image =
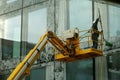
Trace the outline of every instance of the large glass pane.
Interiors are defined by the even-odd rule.
[[[5,59],[9,59],[13,57],[19,57],[20,49],[20,38],[21,24],[21,17],[19,13],[21,11],[16,11],[18,12],[14,12],[0,17],[1,21],[2,25],[1,23],[2,27],[0,29],[1,29],[1,33],[0,37],[2,38],[2,55],[3,53],[2,58]]]
[[[92,65],[92,60],[91,60],[87,59],[89,60],[84,60],[78,61],[67,63],[66,70],[67,68],[66,72],[67,76],[67,80],[93,80],[93,76],[92,78],[93,74]]]
[[[38,5],[31,6],[23,9],[23,37],[22,35],[23,39],[22,46],[23,46],[22,51],[23,53],[21,54],[25,55],[32,49],[39,40],[42,35],[45,34],[47,27],[47,11],[46,4],[36,4]]]
[[[42,35],[45,34],[47,27],[47,8],[39,6],[40,5],[35,5],[37,6],[32,7],[29,9],[28,18],[28,35],[27,42],[28,42],[27,47],[27,51],[28,53],[30,49],[32,49],[39,40]]]
[[[113,54],[108,56],[108,70],[109,80],[119,80],[120,78],[120,53],[115,53]]]
[[[69,13],[70,17],[69,15],[70,19],[70,28],[74,28],[76,27],[80,29],[78,30],[83,30],[90,29],[92,24],[91,25],[92,21],[92,2],[89,0],[69,0]],[[78,61],[67,63],[66,72],[67,70],[66,76],[67,80],[93,80],[93,66],[92,59],[87,59],[89,60],[84,60]]]
[[[11,18],[9,18],[5,20],[5,24],[4,29],[5,27],[4,32],[4,39],[12,40],[16,41],[20,41],[20,32],[21,22],[20,24],[21,20],[21,16],[19,15]]]
[[[109,5],[109,28],[110,32],[109,30],[110,38],[110,39],[113,43],[113,47],[115,48],[119,48],[120,47],[119,42],[120,44],[120,23],[119,25],[120,21],[120,14],[119,16],[120,12],[120,7],[116,6]],[[119,80],[120,78],[120,53],[118,52],[114,53],[113,54],[108,56],[108,71],[109,77],[108,75],[109,79],[110,80]]]
[[[70,0],[69,3],[69,7],[70,21],[70,28],[74,28],[77,27],[81,30],[89,29],[91,27],[92,17],[92,2],[89,0]]]
[[[35,11],[29,13],[29,17],[28,26],[28,42],[33,43],[37,43],[40,38],[40,36],[44,34],[46,32],[47,26],[46,28],[47,24],[47,9],[45,8],[41,9],[39,9]]]
[[[31,72],[30,76],[30,80],[46,80],[45,77],[46,77],[45,74],[46,68],[42,68],[38,69],[32,69]]]
[[[119,36],[120,38],[120,8],[118,7],[113,6],[109,6],[109,26],[110,30],[109,34],[110,32],[110,37],[117,36]]]

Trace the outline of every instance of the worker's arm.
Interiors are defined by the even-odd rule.
[[[98,26],[99,17],[94,21],[93,22],[92,28],[98,30],[97,24]]]

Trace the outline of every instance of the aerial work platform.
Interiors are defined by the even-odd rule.
[[[99,43],[98,44],[98,49],[93,48],[93,41],[91,39],[92,34],[93,30],[91,29],[88,30],[78,31],[79,30],[75,31],[69,31],[69,30],[64,33],[64,35],[63,35],[68,46],[69,45],[75,45],[71,47],[70,48],[68,51],[70,53],[67,55],[65,55],[61,53],[55,54],[55,60],[59,61],[68,62],[79,60],[85,59],[92,58],[100,56],[104,55],[103,54],[102,47],[103,43],[101,42],[103,42],[102,37],[102,32],[100,32],[96,31],[99,33],[99,40],[95,42]],[[85,44],[83,44],[87,46],[84,46],[82,49],[82,43],[86,43]],[[75,34],[77,33],[79,36],[79,37]],[[72,52],[72,55],[69,55],[71,54]],[[74,34],[76,35],[73,35]],[[72,51],[69,51],[70,50]]]
[[[71,57],[68,55],[64,56],[63,54],[56,54],[55,56],[55,60],[59,61],[68,62],[72,62],[73,61],[85,59],[92,58],[99,56],[102,56],[103,55],[102,51],[92,48],[88,48],[90,49],[85,49],[77,50],[75,55],[72,57]]]

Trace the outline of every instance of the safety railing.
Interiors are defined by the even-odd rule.
[[[93,43],[97,44],[97,48],[98,50],[102,50],[103,46],[102,48],[103,42],[103,32],[101,31],[96,30],[92,29],[87,29],[89,30],[85,30],[79,31],[79,34],[80,38],[79,36],[80,42],[80,47],[83,49],[90,48],[94,48],[94,47]],[[95,33],[99,35],[98,38],[96,35],[96,40],[94,39],[92,39],[93,33]]]

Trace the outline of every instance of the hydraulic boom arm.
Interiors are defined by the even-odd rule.
[[[55,56],[54,54],[55,60],[68,62],[78,60],[87,58],[100,56],[102,55],[102,51],[100,50],[95,49],[91,48],[85,49],[80,49],[80,45],[79,45],[80,43],[79,30],[76,31],[76,30],[71,31],[69,30],[65,32],[65,40],[63,41],[58,38],[53,32],[49,31],[44,35],[42,36],[34,48],[31,50],[30,51],[23,60],[23,61],[18,64],[18,65],[13,71],[10,75],[7,80],[21,80],[25,75],[29,75],[30,73],[30,68],[31,66],[34,62],[36,60],[39,58],[40,54],[44,48],[47,43],[50,42],[59,52],[59,54],[55,54]]]
[[[46,44],[48,41],[54,45],[59,51],[65,54],[68,54],[67,50],[64,49],[65,44],[54,34],[50,31],[48,32],[44,35],[41,37],[39,41],[36,45],[27,55],[21,63],[19,63],[19,64],[11,74],[8,78],[7,80],[21,80],[24,76],[24,75],[28,74],[29,76],[30,72],[30,68],[32,64],[33,64],[36,59],[39,59],[37,58],[41,55],[40,54],[44,48]]]

